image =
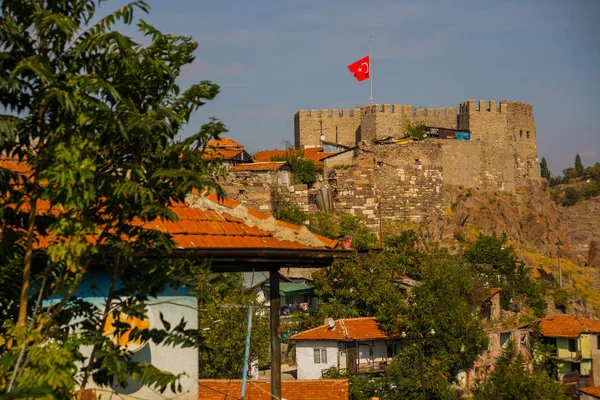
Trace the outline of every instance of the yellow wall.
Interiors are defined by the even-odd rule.
[[[568,342],[569,344],[569,339],[565,338],[557,338],[557,348],[558,354],[557,354],[559,358],[568,359],[576,359],[577,357],[577,352],[570,352]],[[580,344],[578,339],[578,348],[580,348]],[[589,345],[588,348],[589,350]]]
[[[581,356],[583,359],[587,359],[591,358],[591,341],[592,335],[588,334],[583,334],[581,335],[580,336],[579,341],[581,352]]]

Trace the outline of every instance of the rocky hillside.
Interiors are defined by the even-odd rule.
[[[447,207],[443,215],[429,219],[422,230],[423,238],[429,241],[448,242],[458,241],[462,242],[473,239],[479,233],[500,235],[505,232],[518,249],[534,249],[547,256],[555,256],[557,251],[555,243],[559,240],[562,244],[561,252],[563,257],[577,263],[577,257],[570,245],[570,241],[562,226],[557,206],[550,196],[546,184],[542,182],[530,182],[515,192],[485,192],[472,189],[462,189],[458,187],[446,187],[444,195]]]
[[[596,268],[600,269],[600,195],[592,197],[587,199],[582,196],[574,205],[566,205],[564,202],[564,194],[568,188],[576,189],[580,194],[586,190],[586,182],[576,182],[571,184],[561,185],[551,188],[552,196],[558,204],[558,209],[563,228],[570,240],[571,246],[577,255],[579,263],[583,265],[587,264]]]

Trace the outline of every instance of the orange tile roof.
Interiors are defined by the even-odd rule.
[[[256,153],[253,158],[257,162],[264,162],[271,161],[275,157],[280,158],[284,158],[286,154],[289,150],[266,150]],[[319,147],[320,148],[311,148],[303,149],[303,157],[310,160],[314,162],[318,162],[327,157],[337,153],[324,153],[323,148]]]
[[[600,398],[600,386],[594,386],[592,387],[588,387],[580,388],[579,391],[586,394],[593,396],[597,398]]]
[[[216,148],[212,149],[208,149],[202,154],[202,158],[207,159],[223,159],[228,160],[232,159],[245,150],[242,148]]]
[[[310,232],[305,226],[300,226],[277,220],[270,215],[243,206],[240,202],[226,199],[218,199],[215,194],[204,195],[191,193],[187,196],[186,203],[172,203],[171,208],[178,217],[177,221],[158,219],[143,224],[143,228],[169,233],[178,249],[207,248],[241,248],[248,247],[257,248],[306,249],[312,248],[317,249],[335,248],[338,242]],[[37,209],[40,214],[50,212],[50,203],[45,200],[38,200]],[[36,248],[43,248],[48,247],[51,236],[36,238]],[[4,164],[18,171],[25,167],[21,164],[11,165]],[[88,240],[93,243],[96,239],[90,236]]]
[[[281,389],[282,399],[293,400],[348,400],[349,396],[349,386],[348,379],[335,379],[285,380],[281,380]],[[242,379],[237,379],[233,380],[227,379],[200,379],[198,382],[198,399],[207,400],[224,400],[241,399]],[[247,399],[256,400],[272,400],[270,393],[270,380],[263,380],[251,379],[246,382],[245,395]]]
[[[244,145],[231,139],[224,137],[221,138],[209,141],[207,144],[208,147],[229,148],[238,148],[243,149]]]
[[[251,163],[239,164],[233,167],[230,171],[276,171],[283,167],[283,166],[287,164],[286,162],[257,162]]]
[[[583,333],[600,333],[600,321],[590,320],[590,319],[568,315],[553,315],[540,319],[538,322],[543,336],[552,337],[576,338]]]
[[[341,319],[335,321],[334,328],[330,329],[328,325],[323,325],[291,336],[290,339],[295,340],[325,340],[348,341],[379,339],[385,339],[391,337],[385,334],[379,327],[378,319],[374,317],[365,317],[363,318]]]

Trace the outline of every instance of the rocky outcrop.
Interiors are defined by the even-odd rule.
[[[577,255],[580,263],[585,264],[592,265],[588,259],[591,245],[594,241],[600,242],[600,196],[595,198],[580,201],[574,205],[567,207],[559,206],[558,209],[563,228],[570,240],[573,249]],[[598,260],[596,264],[599,268]]]
[[[598,270],[600,270],[600,240],[595,239],[590,242],[588,253],[588,257],[587,261],[588,265]]]
[[[571,248],[569,239],[562,228],[556,204],[550,199],[546,182],[530,181],[514,192],[490,192],[445,185],[444,190],[446,209],[444,213],[428,220],[422,230],[424,240],[442,242],[463,241],[477,232],[500,235],[506,233],[517,245],[536,249],[542,253],[555,256],[557,252],[556,242],[560,240],[562,257],[577,261],[577,257]]]

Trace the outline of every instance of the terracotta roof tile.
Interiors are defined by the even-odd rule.
[[[484,296],[481,302],[484,302],[490,299],[495,295],[500,292],[501,292],[501,288],[489,288],[491,289],[486,289],[488,290],[484,292]]]
[[[243,149],[244,145],[238,142],[231,139],[229,138],[223,137],[218,139],[212,140],[207,143],[207,146],[211,147],[226,148],[239,148]]]
[[[209,248],[213,247],[226,248],[254,247],[263,248],[285,248],[289,249],[318,248],[322,249],[334,247],[336,242],[312,233],[303,227],[276,220],[270,215],[246,207],[239,202],[225,199],[218,199],[214,193],[206,196],[190,194],[185,203],[173,201],[170,207],[178,218],[174,221],[161,219],[145,222],[137,218],[131,223],[146,229],[169,233],[177,248]],[[37,248],[43,248],[49,245],[50,236],[46,237],[37,237]],[[46,201],[38,201],[39,213],[50,211],[50,203]],[[96,242],[96,237],[91,236],[87,239],[92,243]],[[24,168],[20,164],[10,166],[20,170]]]
[[[257,162],[251,163],[239,164],[231,168],[230,171],[276,171],[280,169],[288,163],[285,162]]]
[[[579,391],[586,394],[593,396],[597,398],[600,398],[600,386],[594,386],[592,387],[588,387],[580,388]]]
[[[377,318],[371,317],[364,318],[340,319],[335,321],[333,330],[327,325],[325,325],[296,334],[289,338],[293,340],[325,340],[350,341],[391,338],[380,329]]]
[[[207,149],[202,155],[202,159],[218,159],[231,160],[245,150],[242,148],[237,149],[223,148],[217,148],[215,149]]]
[[[541,331],[544,336],[551,337],[575,338],[584,333],[600,333],[600,321],[590,320],[590,319],[568,315],[553,315],[538,320]]]
[[[253,158],[255,162],[266,162],[271,161],[275,158],[280,159],[284,158],[288,152],[288,150],[266,150],[256,153]],[[327,157],[337,153],[324,153],[322,146],[317,148],[311,148],[303,149],[303,157],[310,160],[314,162],[318,162]]]

